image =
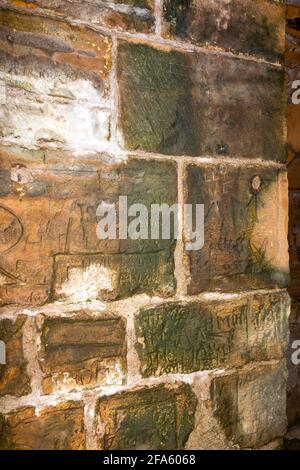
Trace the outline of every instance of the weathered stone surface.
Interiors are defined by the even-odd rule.
[[[119,30],[124,30],[132,32],[153,32],[155,28],[154,7],[154,0],[101,0],[103,1],[95,0],[35,0],[31,1],[9,0],[4,0],[5,4],[35,12],[56,14],[60,18],[69,18],[77,20],[81,20],[90,24],[97,25]]]
[[[13,450],[83,450],[85,447],[85,440],[83,416],[83,405],[79,402],[67,402],[63,404],[43,409],[37,414],[33,407],[27,407],[21,408],[5,416],[0,419],[0,425],[3,431],[0,442],[2,449]]]
[[[285,387],[286,375],[285,364],[271,363],[243,369],[235,373],[214,378],[211,387],[211,396],[213,415],[219,422],[228,440],[238,445],[242,448],[257,448],[285,434],[286,428],[286,391]]]
[[[82,387],[90,387],[98,385],[107,385],[122,384],[125,378],[126,370],[126,355],[125,326],[123,320],[110,314],[104,315],[102,319],[95,319],[84,312],[76,313],[76,318],[46,318],[42,327],[41,341],[42,345],[39,356],[41,368],[43,372],[43,388],[45,393],[62,390],[70,390]]]
[[[166,154],[185,155],[203,155],[216,156],[225,155],[234,157],[259,158],[274,160],[285,160],[285,131],[283,89],[283,72],[275,67],[212,54],[188,53],[171,50],[165,47],[156,48],[128,42],[124,42],[119,44],[118,61],[118,71],[120,95],[120,118],[125,144],[130,149],[139,149]]]
[[[270,168],[239,166],[233,166],[222,164],[207,166],[203,164],[198,166],[190,164],[187,169],[187,187],[186,202],[190,204],[204,204],[204,247],[199,250],[187,251],[186,255],[189,261],[191,281],[187,291],[191,294],[195,294],[205,290],[233,290],[269,287],[286,287],[289,275],[287,235],[288,217],[287,179],[285,171]]]
[[[287,294],[274,293],[269,295],[257,294],[229,300],[193,301],[189,303],[183,302],[172,302],[149,308],[142,308],[136,320],[136,324],[138,341],[136,345],[141,362],[141,371],[144,376],[159,375],[169,373],[190,373],[198,370],[222,368],[231,368],[240,366],[251,361],[261,361],[283,357],[288,341],[288,330],[289,298]]]
[[[27,362],[24,356],[23,345],[23,328],[25,321],[25,317],[20,316],[15,321],[7,319],[0,320],[0,341],[3,341],[5,345],[6,355],[6,364],[0,364],[0,396],[6,395],[19,396],[25,395],[31,391],[30,382],[26,369],[27,365]]]
[[[5,153],[0,153],[1,172],[0,204],[1,222],[0,241],[1,261],[0,295],[1,303],[41,304],[50,299],[62,299],[74,302],[103,298],[112,299],[142,292],[157,293],[168,295],[174,292],[173,258],[174,240],[130,240],[99,240],[96,231],[99,219],[96,215],[97,206],[102,202],[116,205],[118,211],[119,195],[127,196],[128,207],[135,203],[143,203],[150,210],[151,204],[158,203],[174,204],[177,199],[177,177],[175,164],[164,162],[130,160],[119,165],[106,164],[97,162],[83,164],[73,163],[69,168],[59,163],[51,165],[36,163]]]
[[[207,0],[164,0],[164,36],[189,41],[201,45],[215,46],[238,53],[251,54],[275,61],[283,59],[284,47],[285,17],[285,9],[284,2],[276,2],[268,0],[211,0],[207,3]]]
[[[160,450],[183,449],[185,444],[194,425],[194,415],[196,407],[196,398],[188,385],[182,385],[170,388],[162,386],[124,393],[114,396],[100,398],[97,405],[96,412],[100,420],[99,443],[100,448],[106,450],[114,449],[123,450],[136,450],[155,449]]]
[[[71,148],[81,152],[93,151],[106,146],[110,138],[109,74],[111,66],[111,39],[82,27],[74,26],[47,18],[18,14],[14,12],[0,10],[0,35],[1,55],[0,78],[1,90],[0,117],[2,141],[8,144],[14,144],[33,149],[52,147],[57,148]]]

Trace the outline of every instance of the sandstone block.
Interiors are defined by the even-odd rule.
[[[160,238],[156,240],[150,239],[150,224],[151,205],[165,203],[171,205],[177,201],[177,178],[176,167],[172,163],[131,159],[121,164],[86,163],[69,168],[60,164],[42,164],[18,158],[11,154],[4,153],[0,159],[1,164],[0,179],[3,183],[0,190],[0,211],[1,215],[0,238],[1,263],[0,292],[1,303],[42,304],[49,300],[59,299],[74,302],[102,299],[113,299],[144,292],[168,295],[174,292],[174,237],[167,240]],[[144,240],[128,238],[120,241],[118,231],[115,239],[98,239],[97,227],[101,218],[97,216],[97,208],[101,203],[112,205],[117,215],[116,224],[118,228],[119,196],[127,196],[128,208],[137,203],[143,203],[147,209],[149,238]],[[128,217],[128,226],[133,218]]]
[[[98,385],[109,385],[122,384],[125,378],[126,370],[126,356],[125,325],[121,319],[112,315],[103,315],[103,319],[94,319],[83,311],[74,318],[45,318],[41,333],[41,350],[39,354],[40,364],[43,374],[43,387],[45,393],[63,390],[70,390],[83,387],[92,387]]]
[[[166,47],[150,47],[146,45],[127,42],[120,42],[118,52],[118,75],[120,95],[120,124],[126,147],[134,150],[138,149],[165,154],[197,156],[228,156],[242,158],[258,158],[281,161],[285,161],[285,130],[283,88],[284,79],[282,70],[271,66],[213,54],[179,52]]]
[[[188,302],[175,302],[165,303],[154,307],[141,309],[136,321],[137,335],[138,341],[136,345],[141,362],[141,371],[144,376],[158,375],[170,373],[189,373],[200,370],[238,367],[249,362],[257,362],[284,357],[288,341],[288,330],[289,298],[287,294],[274,293],[269,295],[257,294],[229,300],[200,300]]]
[[[213,413],[223,428],[227,439],[243,448],[256,448],[268,443],[274,439],[283,436],[286,430],[286,392],[285,387],[286,373],[285,364],[279,365],[275,363],[248,368],[226,376],[215,378],[211,387],[211,396]]]
[[[143,32],[141,33],[153,32],[155,28],[154,9],[154,0],[115,0],[111,1],[87,0],[82,1],[76,0],[67,1],[47,0],[35,0],[31,1],[7,0],[6,3],[12,6],[21,8],[29,11],[55,14],[60,18],[70,18],[74,20],[80,20],[95,25],[104,26],[108,28],[133,32]]]
[[[0,320],[0,341],[4,343],[5,349],[6,364],[0,364],[0,396],[7,395],[20,396],[24,395],[31,392],[30,379],[27,372],[27,361],[24,356],[23,341],[23,329],[26,318],[21,316],[15,320],[5,319]]]
[[[287,242],[288,220],[288,199],[287,180],[285,171],[270,168],[241,166],[234,167],[222,163],[217,165],[189,165],[187,169],[187,179],[186,204],[204,204],[204,247],[199,250],[187,251],[191,280],[188,290],[192,295],[205,290],[222,290],[253,289],[267,287],[287,287],[289,278],[288,246]]]
[[[33,407],[27,407],[21,408],[1,418],[0,425],[2,429],[2,433],[0,442],[4,449],[9,450],[83,450],[85,447],[85,440],[83,416],[83,405],[79,402],[67,402],[63,404],[42,409],[38,414]]]
[[[75,26],[45,17],[20,14],[10,11],[0,10],[0,33],[1,55],[0,79],[2,94],[0,111],[1,133],[2,140],[8,144],[15,144],[29,149],[52,148],[71,148],[80,151],[96,151],[106,145],[110,138],[109,74],[111,67],[111,39],[105,35],[97,34],[84,27]]]
[[[237,53],[243,53],[250,54],[274,61],[282,60],[284,52],[285,15],[284,2],[276,2],[268,0],[215,0],[207,2],[206,0],[193,0],[188,2],[184,0],[164,0],[164,36],[192,42],[202,46],[217,47]]]
[[[181,385],[175,388],[169,388],[161,386],[124,393],[114,396],[100,398],[97,405],[96,413],[99,417],[102,428],[99,435],[100,448],[106,450],[135,450],[156,449],[160,450],[183,449],[194,424],[194,416],[196,405],[196,399],[188,385]]]

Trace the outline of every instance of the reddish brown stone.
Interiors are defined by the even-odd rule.
[[[189,261],[191,281],[188,290],[192,295],[205,290],[230,290],[251,289],[267,287],[287,287],[289,278],[287,234],[288,216],[287,180],[285,171],[261,167],[233,166],[224,163],[216,165],[189,165],[187,169],[187,181],[186,202],[190,204],[204,204],[204,246],[198,250],[185,251]]]
[[[109,1],[105,0],[101,2],[94,0],[74,0],[70,2],[66,0],[32,0],[34,1],[7,0],[8,4],[14,7],[17,7],[24,11],[24,10],[46,14],[47,13],[55,14],[60,18],[69,18],[77,20],[81,20],[88,23],[120,30],[135,32],[153,32],[155,27],[154,8],[154,0],[115,0]]]
[[[268,0],[219,0],[215,1],[199,0],[163,0],[164,12],[164,36],[192,42],[203,46],[217,47],[239,53],[251,54],[275,61],[283,59],[284,47],[285,17],[285,7],[283,2]]]
[[[85,447],[84,418],[83,404],[78,402],[67,402],[64,404],[46,408],[38,412],[32,407],[22,408],[5,416],[5,422],[2,426],[5,432],[5,439],[4,448],[14,450],[83,450]]]
[[[99,219],[96,215],[98,205],[102,202],[115,203],[118,210],[119,195],[128,196],[128,205],[142,202],[150,209],[151,204],[163,202],[172,205],[177,200],[177,179],[176,168],[172,163],[131,159],[123,164],[115,165],[96,162],[77,165],[69,168],[60,164],[46,165],[16,158],[11,154],[4,153],[0,158],[1,167],[0,210],[2,225],[0,229],[0,250],[2,254],[0,269],[0,293],[1,303],[40,304],[52,299],[62,299],[74,302],[99,298],[112,299],[140,292],[155,292],[169,296],[174,290],[173,260],[174,240],[130,240],[99,240],[96,231]],[[20,182],[14,181],[16,174],[20,175]]]
[[[42,342],[42,347],[39,355],[41,368],[43,372],[43,387],[45,393],[62,390],[74,389],[82,387],[90,387],[98,385],[104,385],[123,384],[126,374],[126,358],[125,325],[121,319],[105,313],[101,319],[95,319],[84,312],[80,312],[73,318],[46,318],[43,325],[41,338]]]
[[[27,372],[27,362],[24,356],[23,345],[23,328],[25,321],[25,317],[18,317],[15,321],[7,319],[0,320],[0,341],[4,342],[6,353],[6,364],[0,364],[0,396],[6,395],[21,396],[31,392],[30,381]]]

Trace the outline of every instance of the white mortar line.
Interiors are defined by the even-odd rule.
[[[240,371],[252,371],[267,366],[277,366],[286,362],[285,358],[275,359],[267,361],[251,362],[240,367],[225,369],[202,370],[186,374],[174,373],[176,374],[165,374],[157,377],[141,378],[125,386],[116,386],[96,387],[93,389],[81,389],[77,391],[70,391],[58,392],[47,395],[41,395],[31,394],[21,397],[16,397],[8,395],[0,398],[0,412],[6,414],[19,408],[23,407],[32,406],[36,408],[37,414],[44,408],[51,406],[55,406],[68,401],[82,402],[83,404],[88,403],[85,413],[92,413],[87,417],[89,430],[93,423],[91,420],[93,414],[92,409],[98,398],[113,396],[123,392],[140,390],[146,387],[154,387],[160,385],[173,386],[179,383],[185,383],[193,386],[195,380],[210,380],[215,377],[224,376],[235,374]],[[89,441],[89,445],[94,446],[95,442],[94,437]]]
[[[41,313],[47,317],[76,318],[77,314],[84,310],[90,314],[91,318],[98,319],[104,318],[105,314],[109,313],[121,316],[127,319],[127,313],[132,311],[136,314],[141,308],[147,308],[152,306],[177,302],[187,303],[200,301],[229,300],[250,297],[256,295],[287,294],[287,288],[263,289],[225,292],[213,291],[207,291],[194,295],[187,295],[178,293],[171,297],[161,297],[155,296],[151,297],[145,294],[139,294],[122,300],[103,302],[97,301],[72,304],[73,303],[58,302],[50,303],[37,307],[9,305],[0,308],[0,319],[14,319],[21,315],[25,315],[29,317],[35,317]]]
[[[38,319],[36,318],[28,317],[25,324],[23,328],[23,350],[24,356],[27,361],[27,373],[30,378],[31,382],[31,392],[33,396],[41,394],[42,390],[42,372],[39,365],[38,358],[38,353],[40,348],[41,340],[40,335],[37,330],[38,326],[37,325]]]
[[[67,147],[50,147],[44,150],[52,152],[56,150],[68,152],[73,152],[73,158],[67,160],[71,163],[84,165],[85,163],[99,165],[102,163],[101,154],[103,154],[103,163],[105,163],[108,156],[114,157],[110,164],[114,165],[126,160],[139,158],[148,161],[170,161],[179,163],[183,161],[188,164],[204,164],[208,166],[212,166],[220,164],[235,166],[271,168],[282,170],[286,170],[286,163],[272,160],[266,160],[262,158],[255,158],[235,156],[218,156],[200,155],[196,156],[180,155],[169,155],[138,150],[128,150],[120,147],[118,143],[115,145],[110,141],[106,148],[100,149],[81,149],[82,155],[86,155],[85,160],[78,161],[74,156],[74,149]],[[23,149],[40,151],[40,148],[26,147],[14,142],[5,141],[0,138],[0,145],[7,150],[11,147]],[[72,172],[72,168],[68,167],[68,171]],[[120,137],[117,131],[117,140]],[[46,156],[46,160],[52,157]]]
[[[176,243],[176,248],[174,254],[174,259],[175,267],[174,274],[177,284],[177,295],[186,295],[187,291],[189,274],[189,270],[187,258],[185,255],[184,242],[184,212],[183,208],[185,203],[185,195],[186,173],[186,167],[185,163],[182,159],[178,161],[177,170],[178,192],[178,202],[180,209],[179,234],[179,238]]]
[[[162,31],[163,17],[163,0],[155,0],[154,12],[155,20],[155,33],[157,38],[161,38]]]

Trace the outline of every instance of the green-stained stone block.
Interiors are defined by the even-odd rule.
[[[115,396],[99,398],[96,409],[96,423],[98,418],[105,430],[99,437],[99,446],[105,450],[138,450],[153,449],[162,450],[183,449],[186,442],[194,426],[194,418],[196,406],[196,398],[188,385],[182,385],[169,388],[162,386],[123,393]]]
[[[172,302],[149,308],[142,309],[136,319],[136,328],[138,340],[136,346],[141,362],[141,373],[146,377],[172,373],[189,373],[202,370],[239,367],[249,362],[258,361],[265,361],[283,357],[287,345],[288,331],[289,299],[287,295],[275,293],[268,295],[257,294],[244,297],[224,300],[194,301],[190,303],[178,302]]]
[[[120,102],[119,124],[123,135],[125,148],[171,155],[206,156],[225,156],[241,158],[259,158],[283,161],[285,157],[285,130],[284,111],[285,107],[283,91],[284,76],[282,70],[265,64],[242,60],[222,55],[188,52],[171,49],[165,46],[155,47],[129,42],[120,42],[118,49],[117,75],[119,84]]]

